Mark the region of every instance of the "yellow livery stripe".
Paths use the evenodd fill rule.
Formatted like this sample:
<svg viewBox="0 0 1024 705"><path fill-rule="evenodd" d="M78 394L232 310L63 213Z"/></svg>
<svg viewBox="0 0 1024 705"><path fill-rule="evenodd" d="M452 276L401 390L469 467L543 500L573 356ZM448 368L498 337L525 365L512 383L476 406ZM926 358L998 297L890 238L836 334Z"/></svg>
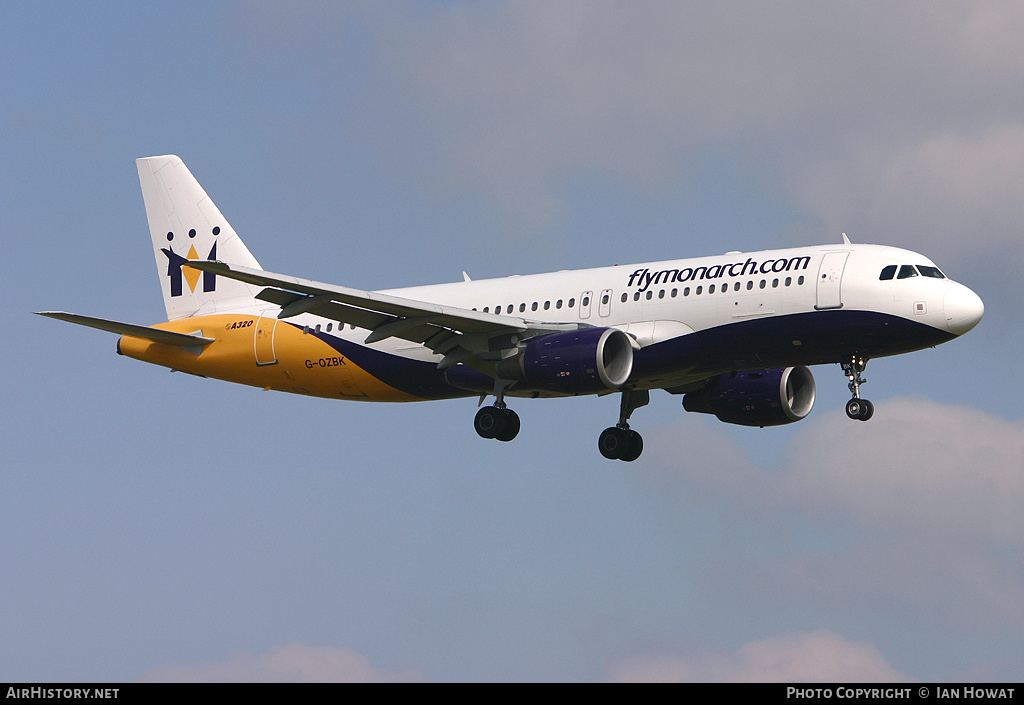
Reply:
<svg viewBox="0 0 1024 705"><path fill-rule="evenodd" d="M121 337L118 344L119 352L129 357L189 373L262 388L330 398L372 401L418 401L422 399L388 385L315 336L306 334L300 329L271 317L231 314L222 314L181 319L156 325L158 329L190 334L201 332L201 336L217 339L202 349L159 343L130 336Z"/></svg>

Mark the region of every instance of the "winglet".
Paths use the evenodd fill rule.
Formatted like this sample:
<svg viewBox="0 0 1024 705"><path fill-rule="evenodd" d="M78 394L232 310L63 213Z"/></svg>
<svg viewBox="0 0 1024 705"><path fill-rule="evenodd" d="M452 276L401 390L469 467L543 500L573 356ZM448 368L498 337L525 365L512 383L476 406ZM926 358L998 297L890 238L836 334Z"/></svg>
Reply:
<svg viewBox="0 0 1024 705"><path fill-rule="evenodd" d="M843 240L844 244L848 245L852 244L848 237L846 233L842 233Z"/></svg>

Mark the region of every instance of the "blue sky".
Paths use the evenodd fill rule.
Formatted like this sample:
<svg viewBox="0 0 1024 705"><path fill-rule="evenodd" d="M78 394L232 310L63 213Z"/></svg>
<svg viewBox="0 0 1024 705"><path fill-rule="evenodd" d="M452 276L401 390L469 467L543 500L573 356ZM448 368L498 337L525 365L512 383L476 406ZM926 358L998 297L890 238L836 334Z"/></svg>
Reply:
<svg viewBox="0 0 1024 705"><path fill-rule="evenodd" d="M0 451L0 680L891 680L1024 680L1024 422L1020 414L1024 246L1024 9L998 2L915 3L297 2L7 4L0 81L4 322ZM632 418L648 447L636 464L609 463L596 454L596 435L618 415L615 397L520 402L522 433L511 445L485 442L471 431L475 400L382 406L299 398L175 374L114 355L115 337L28 315L49 308L152 324L163 312L133 159L168 152L181 156L266 269L362 288L385 288L493 276L840 241L887 243L923 252L986 300L986 318L971 334L936 349L870 363L864 392L877 406L870 424L851 424L841 410L848 393L839 367L815 367L819 400L808 419L787 428L745 430L683 412L676 397L659 393Z"/></svg>

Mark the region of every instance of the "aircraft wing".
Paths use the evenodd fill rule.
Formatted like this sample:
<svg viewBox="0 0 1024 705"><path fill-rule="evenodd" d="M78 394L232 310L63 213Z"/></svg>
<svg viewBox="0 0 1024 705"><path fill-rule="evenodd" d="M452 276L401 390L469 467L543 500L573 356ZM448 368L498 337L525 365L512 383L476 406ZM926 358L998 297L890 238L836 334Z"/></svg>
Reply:
<svg viewBox="0 0 1024 705"><path fill-rule="evenodd" d="M317 282L214 261L189 260L189 267L265 288L256 297L283 307L278 317L283 319L308 312L371 331L364 341L368 344L395 337L421 344L444 357L439 364L441 369L462 362L475 366L471 357L481 361L496 361L515 349L520 340L539 335L580 329L581 324L540 322L518 317L487 313Z"/></svg>
<svg viewBox="0 0 1024 705"><path fill-rule="evenodd" d="M105 319L90 317L71 313L54 311L36 312L37 315L65 321L110 332L144 339L159 343L181 346L204 346L216 341L214 338L209 338L196 334L185 334Z"/></svg>

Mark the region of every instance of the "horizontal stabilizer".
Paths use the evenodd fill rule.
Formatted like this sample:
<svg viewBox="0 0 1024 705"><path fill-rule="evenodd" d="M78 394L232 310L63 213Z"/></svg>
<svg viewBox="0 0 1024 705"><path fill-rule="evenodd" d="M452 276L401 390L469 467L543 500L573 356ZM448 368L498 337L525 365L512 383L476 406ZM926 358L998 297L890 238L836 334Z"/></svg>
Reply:
<svg viewBox="0 0 1024 705"><path fill-rule="evenodd" d="M170 345L185 346L208 345L217 339L203 337L199 335L173 332L150 327L97 318L64 312L35 312L39 315L123 335L139 338Z"/></svg>

